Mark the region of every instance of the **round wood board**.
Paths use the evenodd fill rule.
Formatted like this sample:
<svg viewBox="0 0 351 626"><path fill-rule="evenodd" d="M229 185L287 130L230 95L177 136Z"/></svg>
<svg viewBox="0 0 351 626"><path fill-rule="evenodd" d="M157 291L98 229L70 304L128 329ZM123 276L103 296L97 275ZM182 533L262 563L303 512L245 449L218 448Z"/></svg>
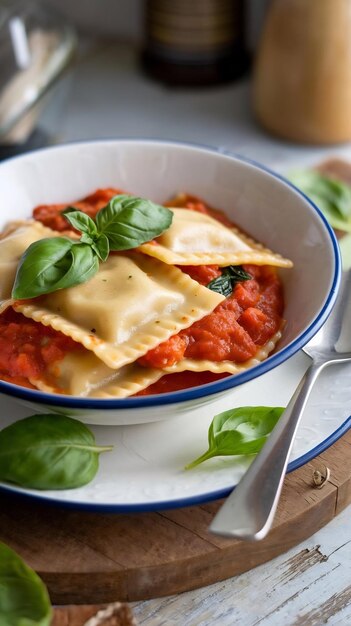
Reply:
<svg viewBox="0 0 351 626"><path fill-rule="evenodd" d="M132 601L173 594L213 583L243 572L271 559L305 539L326 524L351 501L351 430L334 445L314 460L287 476L273 528L264 540L252 543L221 538L208 533L207 527L222 501L192 507L159 512L122 515L82 512L39 504L29 499L0 494L0 539L17 551L28 564L38 572L47 585L54 605L84 604ZM313 469L330 468L330 480L320 489L316 489L312 479Z"/></svg>

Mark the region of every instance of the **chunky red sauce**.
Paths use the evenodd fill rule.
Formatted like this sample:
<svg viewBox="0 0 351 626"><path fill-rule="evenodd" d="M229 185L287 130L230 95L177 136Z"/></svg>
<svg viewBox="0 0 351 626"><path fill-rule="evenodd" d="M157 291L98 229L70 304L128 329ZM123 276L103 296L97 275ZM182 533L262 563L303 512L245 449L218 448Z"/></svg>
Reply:
<svg viewBox="0 0 351 626"><path fill-rule="evenodd" d="M207 371L205 372L198 372L186 371L167 375L163 377L145 389L135 394L138 396L142 396L154 394L169 393L169 392L178 391L216 381L229 375L227 374L215 374Z"/></svg>
<svg viewBox="0 0 351 626"><path fill-rule="evenodd" d="M207 359L213 361L231 360L239 363L254 357L259 347L264 345L280 328L283 303L281 286L275 271L271 268L266 266L262 267L245 265L244 269L253 276L252 280L245 281L236 285L231 296L217 306L213 312L150 351L138 361L143 365L153 367L165 367L172 366L183 358L200 359ZM192 275L191 271L187 268L188 273Z"/></svg>
<svg viewBox="0 0 351 626"><path fill-rule="evenodd" d="M245 265L244 268L253 278L236 285L232 294L211 313L161 344L139 359L139 363L148 367L164 367L173 365L183 358L206 359L214 361L231 360L240 363L253 357L260 346L264 345L279 329L282 323L283 299L281 284L274 268ZM31 388L28 378L34 380L44 373L48 364L59 361L68 352L84 348L59 332L27 319L11 310L7 310L0 318L0 378ZM137 395L143 395L173 391L195 386L223 378L228 374L214 374L210 372L184 372L165 376ZM67 221L62 214L67 204L37 206L33 212L33 217L52 229L63 231L69 228ZM78 209L93 217L115 195L124 193L117 189L110 188L98 190L81 200L71 203ZM208 214L229 226L233 225L224 214L210 207L197 197L183 194L169 201L166 205L186 208ZM219 266L185 266L179 267L201 284L206 285L221 274Z"/></svg>
<svg viewBox="0 0 351 626"><path fill-rule="evenodd" d="M46 226L57 231L64 231L72 228L66 219L62 214L62 211L71 205L63 204L54 204L50 205L40 205L33 210L33 218L41 222ZM99 189L81 200L70 203L77 209L86 213L93 218L99 210L105 206L116 195L123 193L123 191L113 188L108 188L106 189Z"/></svg>
<svg viewBox="0 0 351 626"><path fill-rule="evenodd" d="M283 296L281 284L274 267L245 265L244 269L251 275L252 279L236 285L231 295L210 314L148 352L138 362L145 366L156 367L165 367L174 365L183 358L206 359L213 361L231 360L240 363L254 357L258 349L262 346L278 331L282 324ZM208 382L209 372L192 373L186 372L167 376L148 388L147 393L161 393ZM223 213L210 207L197 197L184 194L170 201L167 205L186 208L208 214L229 227L234 225ZM180 268L204 286L222 273L218 266L181 266ZM219 375L212 374L215 381ZM195 376L197 382L192 384Z"/></svg>
<svg viewBox="0 0 351 626"><path fill-rule="evenodd" d="M9 308L0 316L0 379L27 387L34 388L29 381L44 377L47 371L47 366L61 360L69 352L85 349L82 346L63 334L41 324L29 319Z"/></svg>

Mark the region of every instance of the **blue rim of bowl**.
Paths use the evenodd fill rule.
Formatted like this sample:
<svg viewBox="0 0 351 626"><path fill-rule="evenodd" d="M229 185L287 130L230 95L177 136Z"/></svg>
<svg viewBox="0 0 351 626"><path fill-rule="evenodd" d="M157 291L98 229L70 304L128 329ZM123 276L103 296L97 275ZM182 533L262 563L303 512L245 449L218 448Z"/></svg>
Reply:
<svg viewBox="0 0 351 626"><path fill-rule="evenodd" d="M109 504L82 502L72 500L68 501L61 499L42 496L37 493L29 492L23 490L15 486L0 484L0 493L5 493L19 499L29 500L33 500L40 504L67 509L71 509L88 512L111 513L142 513L180 508L198 505L213 501L227 497L236 486L236 485L186 498L178 498L173 500L169 500L130 504ZM351 415L332 433L328 437L313 448L288 464L287 473L292 472L312 460L330 447L351 429Z"/></svg>
<svg viewBox="0 0 351 626"><path fill-rule="evenodd" d="M221 380L180 391L154 395L122 399L106 399L72 398L62 395L48 394L44 392L22 388L0 380L0 391L14 397L29 401L42 403L48 406L60 406L60 408L85 409L131 409L161 406L180 403L223 392L264 374L279 365L292 356L308 342L316 333L327 319L334 305L341 279L341 257L336 237L331 227L319 208L301 191L289 181L269 168L249 158L244 157L228 150L190 142L145 138L120 138L111 140L97 140L72 142L31 152L29 156L39 153L65 149L69 145L83 145L126 143L134 143L141 142L145 143L164 144L198 150L222 156L251 165L279 180L292 189L306 201L319 216L327 231L333 248L335 265L332 283L328 296L321 310L309 327L287 346L261 363L241 373L229 376ZM29 155L20 155L12 158L3 163L24 158Z"/></svg>

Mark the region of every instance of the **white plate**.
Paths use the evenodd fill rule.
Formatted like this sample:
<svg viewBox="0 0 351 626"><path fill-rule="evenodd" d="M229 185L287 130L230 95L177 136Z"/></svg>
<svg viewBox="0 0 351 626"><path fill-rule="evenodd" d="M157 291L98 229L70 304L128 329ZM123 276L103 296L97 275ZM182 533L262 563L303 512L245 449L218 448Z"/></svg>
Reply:
<svg viewBox="0 0 351 626"><path fill-rule="evenodd" d="M94 480L87 486L72 490L39 492L8 485L1 486L8 491L39 498L44 501L79 508L102 511L125 512L156 510L197 504L225 496L239 480L250 462L249 458L224 457L210 460L192 470L184 471L182 467L206 450L208 426L215 414L236 406L255 405L285 406L309 362L308 357L300 352L276 369L234 390L232 394L194 412L161 422L135 426L103 427L91 427L99 444L114 444L114 451L101 455L100 469ZM331 445L351 427L351 366L330 366L321 376L313 392L298 432L289 466L292 470L307 462ZM15 420L30 414L30 411L9 398L2 397L0 401L1 412L0 423L2 428Z"/></svg>
<svg viewBox="0 0 351 626"><path fill-rule="evenodd" d="M236 485L245 471L251 459L239 457L225 457L211 460L191 471L183 471L185 465L206 450L208 428L214 415L230 408L249 405L285 406L292 394L309 363L308 357L300 352L273 370L232 390L212 403L163 421L135 426L90 426L100 444L114 444L113 452L101 455L100 468L96 477L88 486L73 490L40 492L3 484L2 489L57 504L84 509L119 512L145 511L192 505L223 497ZM311 396L296 438L289 466L289 472L309 461L331 445L351 427L351 366L331 366L322 373ZM7 396L0 396L0 427L31 414L33 410L25 408ZM165 405L164 412L173 410Z"/></svg>

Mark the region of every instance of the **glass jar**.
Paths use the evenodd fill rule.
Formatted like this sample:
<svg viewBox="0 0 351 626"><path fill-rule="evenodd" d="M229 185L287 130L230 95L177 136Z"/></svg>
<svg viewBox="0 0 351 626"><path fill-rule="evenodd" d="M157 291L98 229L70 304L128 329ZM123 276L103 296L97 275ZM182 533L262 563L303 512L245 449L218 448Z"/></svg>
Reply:
<svg viewBox="0 0 351 626"><path fill-rule="evenodd" d="M76 46L76 37L73 29L56 11L38 2L31 0L2 0L0 4L0 159L24 150L38 148L45 143L44 133L37 128L37 122L43 106L47 104L43 97L54 86L71 59Z"/></svg>

